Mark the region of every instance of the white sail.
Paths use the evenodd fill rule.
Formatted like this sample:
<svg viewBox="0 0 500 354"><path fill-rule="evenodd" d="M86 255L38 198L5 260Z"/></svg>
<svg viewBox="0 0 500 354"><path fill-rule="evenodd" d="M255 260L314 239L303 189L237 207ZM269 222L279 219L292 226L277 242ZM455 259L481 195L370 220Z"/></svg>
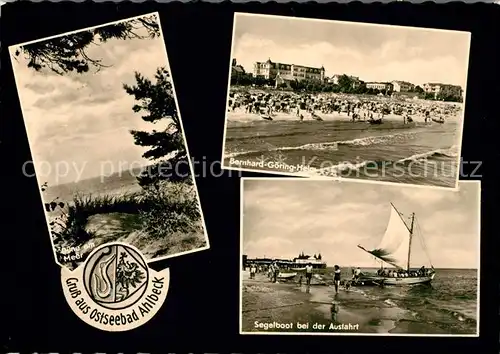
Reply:
<svg viewBox="0 0 500 354"><path fill-rule="evenodd" d="M400 268L406 269L410 245L410 234L408 229L396 209L391 204L391 212L389 222L385 233L378 247L369 252L388 263Z"/></svg>

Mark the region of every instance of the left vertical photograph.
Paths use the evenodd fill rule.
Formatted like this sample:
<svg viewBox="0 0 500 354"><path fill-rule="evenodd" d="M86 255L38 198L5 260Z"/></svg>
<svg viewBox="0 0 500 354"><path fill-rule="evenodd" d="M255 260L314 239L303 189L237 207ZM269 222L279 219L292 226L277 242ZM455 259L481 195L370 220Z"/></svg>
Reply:
<svg viewBox="0 0 500 354"><path fill-rule="evenodd" d="M56 261L59 265L72 269L82 264L93 250L106 243L117 242L133 246L141 252L147 262L169 258L210 248L190 157L183 128L159 17L157 12L8 47L10 54L32 158L22 167L26 176L36 176Z"/></svg>

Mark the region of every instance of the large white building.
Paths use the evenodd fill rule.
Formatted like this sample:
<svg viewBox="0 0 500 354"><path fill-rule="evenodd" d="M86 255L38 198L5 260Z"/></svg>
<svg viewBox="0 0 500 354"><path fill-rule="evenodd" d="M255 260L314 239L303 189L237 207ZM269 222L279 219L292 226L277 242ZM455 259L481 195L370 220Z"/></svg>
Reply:
<svg viewBox="0 0 500 354"><path fill-rule="evenodd" d="M375 82L367 82L366 84L366 88L369 89L379 90L382 91L391 91L392 89L392 85L391 83Z"/></svg>
<svg viewBox="0 0 500 354"><path fill-rule="evenodd" d="M353 88L355 88L361 85L361 81L359 77L349 75L345 75L351 80ZM338 85L339 83L339 79L345 74L336 74L326 80L331 84Z"/></svg>
<svg viewBox="0 0 500 354"><path fill-rule="evenodd" d="M462 98L463 92L461 86L456 85L452 85L440 83L427 83L423 85L424 91L428 94L434 94L434 98L438 98L438 95L451 96L458 98Z"/></svg>
<svg viewBox="0 0 500 354"><path fill-rule="evenodd" d="M262 77L268 79L274 79L278 76L284 80L315 80L323 82L325 79L325 68L321 67L317 68L294 64L276 63L269 59L265 62L255 62L254 64L253 77Z"/></svg>
<svg viewBox="0 0 500 354"><path fill-rule="evenodd" d="M413 90L415 86L411 83L403 81L393 81L391 82L392 86L392 90L395 92L408 92Z"/></svg>

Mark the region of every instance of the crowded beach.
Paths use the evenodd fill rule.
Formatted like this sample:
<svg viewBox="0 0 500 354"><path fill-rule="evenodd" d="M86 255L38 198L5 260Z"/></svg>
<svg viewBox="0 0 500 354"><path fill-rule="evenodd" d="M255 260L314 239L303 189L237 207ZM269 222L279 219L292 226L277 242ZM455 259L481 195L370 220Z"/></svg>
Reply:
<svg viewBox="0 0 500 354"><path fill-rule="evenodd" d="M441 124L460 115L462 107L461 103L437 101L429 101L416 98L398 97L379 95L339 94L333 93L301 93L276 90L269 90L249 88L232 88L229 95L227 116L230 121L249 120L295 120L299 121L310 120L321 121L325 120L340 119L356 122L360 121L375 124L381 124L385 119L398 120L405 124L415 122L430 124L436 123Z"/></svg>

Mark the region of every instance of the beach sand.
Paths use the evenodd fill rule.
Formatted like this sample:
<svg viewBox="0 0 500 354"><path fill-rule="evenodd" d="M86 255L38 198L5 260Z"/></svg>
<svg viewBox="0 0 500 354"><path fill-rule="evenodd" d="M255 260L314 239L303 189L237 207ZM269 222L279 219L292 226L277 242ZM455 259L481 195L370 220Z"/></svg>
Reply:
<svg viewBox="0 0 500 354"><path fill-rule="evenodd" d="M411 312L397 307L394 303L387 301L382 304L377 304L356 288L352 288L348 291L341 289L336 296L332 286L312 286L308 294L305 286L290 282L271 283L265 274L257 274L255 279L249 279L249 272L242 272L242 332L301 332L349 334L388 334L392 333L409 334L445 334L445 332L428 324L419 322ZM274 328L263 329L264 324L274 323L291 324L286 329ZM334 300L338 304L336 321L332 321L331 304ZM308 328L299 329L297 323L304 325L308 324Z"/></svg>
<svg viewBox="0 0 500 354"><path fill-rule="evenodd" d="M234 111L226 112L227 122L238 122L242 123L260 121L265 121L260 114L249 113L245 113L243 109L239 108ZM315 113L324 121L350 121L353 119L349 116L345 112L339 113L336 112L328 114L324 114L320 112ZM274 121L299 121L299 118L293 113L273 113L272 117ZM383 119L389 121L396 121L403 122L403 116L393 114L384 115ZM425 117L422 115L412 115L411 117L414 122L425 123ZM445 115L445 119L458 119L461 115L458 111L455 115ZM304 117L304 121L310 121L314 120L309 113L303 113ZM374 119L378 119L378 115L374 115Z"/></svg>

